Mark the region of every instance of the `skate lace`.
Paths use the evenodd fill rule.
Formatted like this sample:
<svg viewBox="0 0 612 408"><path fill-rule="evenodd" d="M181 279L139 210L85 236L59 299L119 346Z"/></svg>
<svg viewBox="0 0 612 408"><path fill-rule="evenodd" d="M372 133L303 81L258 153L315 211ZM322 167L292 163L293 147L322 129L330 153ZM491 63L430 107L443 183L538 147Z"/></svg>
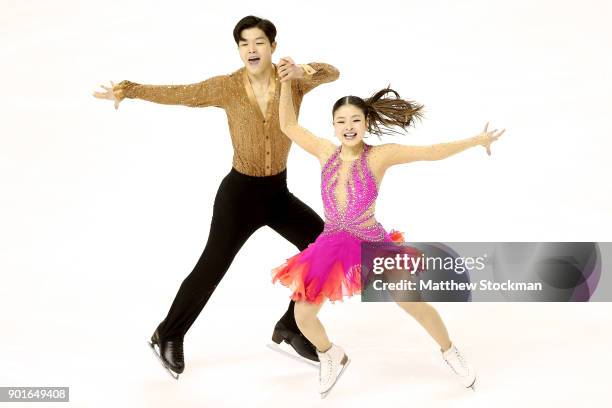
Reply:
<svg viewBox="0 0 612 408"><path fill-rule="evenodd" d="M454 348L453 351L459 362L464 369L467 370L467 366L463 356L459 353L458 349ZM446 358L445 361L450 368L458 375L461 375L455 368Z"/></svg>
<svg viewBox="0 0 612 408"><path fill-rule="evenodd" d="M331 357L327 355L325 355L325 369L326 373L325 378L326 376L326 381L330 378L332 373L333 363ZM324 368L322 363L319 372L319 381L321 381L323 377L322 373L323 373Z"/></svg>

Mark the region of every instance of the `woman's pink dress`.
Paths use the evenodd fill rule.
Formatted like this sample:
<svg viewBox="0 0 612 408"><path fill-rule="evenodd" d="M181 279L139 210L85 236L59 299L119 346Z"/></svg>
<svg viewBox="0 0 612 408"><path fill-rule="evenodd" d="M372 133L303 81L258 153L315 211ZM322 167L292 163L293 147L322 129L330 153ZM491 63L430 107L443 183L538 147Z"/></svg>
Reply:
<svg viewBox="0 0 612 408"><path fill-rule="evenodd" d="M291 297L295 301L305 301L318 304L326 298L331 301L342 300L343 296L351 296L361 291L361 242L401 242L405 239L401 233L396 231L386 232L379 222L371 223L375 213L371 207L378 195L378 188L376 180L368 164L367 157L371 146L366 144L359 158L351 162L346 187L346 210L342 211L336 200L335 192L338 181L338 175L342 162L340 155L341 146L337 148L323 167L321 175L321 188L325 217L324 229L317 239L301 252L291 257L282 265L272 270L272 282L279 281L293 291Z"/></svg>

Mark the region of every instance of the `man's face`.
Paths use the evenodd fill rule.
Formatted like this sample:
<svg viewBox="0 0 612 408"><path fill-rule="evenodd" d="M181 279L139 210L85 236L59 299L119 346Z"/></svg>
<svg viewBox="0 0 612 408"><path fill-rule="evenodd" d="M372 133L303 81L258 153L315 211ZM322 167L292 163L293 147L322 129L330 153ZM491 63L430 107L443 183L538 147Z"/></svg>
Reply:
<svg viewBox="0 0 612 408"><path fill-rule="evenodd" d="M253 27L254 28L244 29L241 33L241 37L238 44L238 48L240 56L248 72L252 74L259 74L266 71L271 65L271 58L276 46L276 42L271 44L263 31L259 28Z"/></svg>

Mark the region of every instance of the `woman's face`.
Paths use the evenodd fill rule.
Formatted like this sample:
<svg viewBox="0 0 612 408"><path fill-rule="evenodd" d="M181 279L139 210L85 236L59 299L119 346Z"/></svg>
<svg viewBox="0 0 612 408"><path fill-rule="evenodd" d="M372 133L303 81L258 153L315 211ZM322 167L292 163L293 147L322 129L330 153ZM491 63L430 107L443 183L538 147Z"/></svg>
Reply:
<svg viewBox="0 0 612 408"><path fill-rule="evenodd" d="M238 46L239 54L249 73L256 75L266 71L271 65L271 57L276 47L276 41L272 45L263 31L255 27L242 30Z"/></svg>
<svg viewBox="0 0 612 408"><path fill-rule="evenodd" d="M336 136L342 145L351 146L356 146L363 142L364 135L367 129L367 125L364 114L360 108L350 104L346 104L338 108L334 114L333 122Z"/></svg>

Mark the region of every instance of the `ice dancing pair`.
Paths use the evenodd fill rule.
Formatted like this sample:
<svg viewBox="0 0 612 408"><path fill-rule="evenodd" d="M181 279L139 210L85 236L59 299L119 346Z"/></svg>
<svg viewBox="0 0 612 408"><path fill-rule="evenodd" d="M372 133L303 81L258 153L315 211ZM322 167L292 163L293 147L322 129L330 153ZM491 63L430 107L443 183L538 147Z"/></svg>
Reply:
<svg viewBox="0 0 612 408"><path fill-rule="evenodd" d="M275 326L272 337L275 343L287 343L301 357L319 363L321 396L327 395L350 360L343 350L330 342L316 316L325 299L338 300L341 296L356 294L360 288L359 275L355 267L359 262L358 243L362 241L396 241L404 239L400 233L387 233L374 218L374 204L384 171L392 165L419 160L439 160L476 145L488 146L504 132L484 130L474 137L453 142L426 146L407 146L395 144L372 146L362 143L366 130L373 134L382 134L394 127L406 128L420 116L422 106L403 100L394 90L386 89L365 100L355 97L341 98L333 108L333 122L340 146L315 136L297 125L296 115L304 95L318 85L338 79L337 68L325 63L296 64L287 56L276 67L270 59L276 47L276 29L270 21L247 15L234 27L234 37L244 67L230 74L216 76L201 82L187 85L143 85L125 80L93 95L99 98L114 100L116 110L123 98L136 98L158 103L196 107L215 106L224 109L227 115L234 152L232 168L220 185L216 196L208 242L194 269L183 282L165 319L158 325L149 343L163 365L175 379L184 371L183 339L226 272L236 254L252 233L263 226L269 226L303 251L273 271L273 278L293 288L292 299L286 312ZM292 140L318 158L322 166L322 192L325 205L325 222L311 209L290 193L286 184L286 162ZM445 360L469 387L474 385L475 375L459 351L451 342L445 327L435 309L423 302L399 302L400 306L421 323L439 345Z"/></svg>

